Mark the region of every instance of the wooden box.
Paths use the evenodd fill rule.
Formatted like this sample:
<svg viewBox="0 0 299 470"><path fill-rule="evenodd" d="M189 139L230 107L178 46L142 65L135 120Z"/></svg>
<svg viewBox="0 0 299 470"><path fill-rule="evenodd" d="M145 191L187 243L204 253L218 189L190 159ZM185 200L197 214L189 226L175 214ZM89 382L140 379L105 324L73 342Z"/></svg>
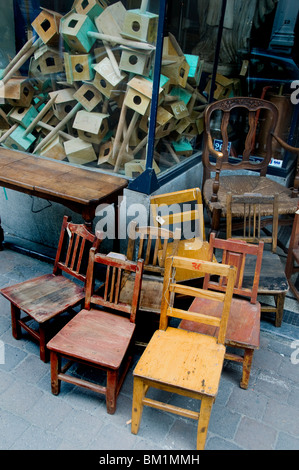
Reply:
<svg viewBox="0 0 299 470"><path fill-rule="evenodd" d="M179 120L184 118L188 116L189 114L188 108L183 100L177 100L179 101L170 102L169 104L165 105L165 107L168 111L172 113L175 118L175 119Z"/></svg>
<svg viewBox="0 0 299 470"><path fill-rule="evenodd" d="M93 20L100 15L107 6L107 3L103 0L75 0L75 1L72 8L79 14L87 15L88 16Z"/></svg>
<svg viewBox="0 0 299 470"><path fill-rule="evenodd" d="M94 72L92 66L92 58L90 54L70 54L66 52L64 54L64 60L67 82L71 84L75 81L91 81L94 77Z"/></svg>
<svg viewBox="0 0 299 470"><path fill-rule="evenodd" d="M91 84L84 83L74 94L74 98L88 111L92 111L103 99L102 95L98 89L94 86Z"/></svg>
<svg viewBox="0 0 299 470"><path fill-rule="evenodd" d="M218 100L226 98L228 98L233 90L234 80L226 77L220 74L216 74L215 82L214 99ZM210 94L211 80L212 79L210 79L207 84L207 85L205 89L206 93Z"/></svg>
<svg viewBox="0 0 299 470"><path fill-rule="evenodd" d="M178 85L184 88L186 87L188 77L189 73L190 67L184 56L163 56L163 61L168 62L168 63L162 65L161 69L161 73L169 78L170 84L174 85Z"/></svg>
<svg viewBox="0 0 299 470"><path fill-rule="evenodd" d="M56 49L51 48L45 45L38 49L34 54L34 58L36 66L42 75L56 74L60 72L64 71L64 66L62 58Z"/></svg>
<svg viewBox="0 0 299 470"><path fill-rule="evenodd" d="M30 134L24 135L25 131L25 130L20 124L5 140L4 145L10 148L21 151L28 151L31 146L36 139L32 134Z"/></svg>
<svg viewBox="0 0 299 470"><path fill-rule="evenodd" d="M32 26L35 30L38 35L42 40L44 44L53 45L57 45L59 42L59 32L60 22L62 15L56 12L42 8L41 12L35 19L32 23Z"/></svg>
<svg viewBox="0 0 299 470"><path fill-rule="evenodd" d="M125 162L124 168L125 166L125 175L129 177L136 177L140 174L144 172L146 167L146 161L144 160L139 160L135 159L131 161L126 163ZM153 163L153 168L156 174L157 174L161 171L160 170L158 166L154 160Z"/></svg>
<svg viewBox="0 0 299 470"><path fill-rule="evenodd" d="M28 107L30 106L34 95L34 89L30 82L29 82L27 78L21 77L16 77L9 79L5 85L0 87L0 98L4 98L6 102L13 106Z"/></svg>
<svg viewBox="0 0 299 470"><path fill-rule="evenodd" d="M97 30L92 20L88 16L76 13L71 11L61 19L61 33L65 41L71 50L78 52L89 53L96 40L95 38L89 36L87 32L96 32Z"/></svg>
<svg viewBox="0 0 299 470"><path fill-rule="evenodd" d="M73 128L77 129L78 135L81 139L91 143L95 143L97 144L101 142L108 131L108 126L107 117L110 115L99 113L89 112L82 110L77 112L73 125Z"/></svg>
<svg viewBox="0 0 299 470"><path fill-rule="evenodd" d="M124 37L135 40L138 40L150 43L155 43L157 35L158 19L158 15L146 11L142 11L139 9L135 9L133 10L128 10L126 13L121 33Z"/></svg>
<svg viewBox="0 0 299 470"><path fill-rule="evenodd" d="M121 37L121 32L125 17L126 9L123 5L121 1L120 1L108 6L95 20L95 24L99 32L109 35ZM115 45L115 42L110 44Z"/></svg>
<svg viewBox="0 0 299 470"><path fill-rule="evenodd" d="M177 142L175 141L171 142L172 145L176 154L178 155L191 156L193 153L193 148L189 141L187 139L183 138Z"/></svg>
<svg viewBox="0 0 299 470"><path fill-rule="evenodd" d="M90 143L83 140L79 138L74 138L64 142L64 146L66 155L68 159L71 163L80 164L86 164L96 160L96 155L93 147Z"/></svg>
<svg viewBox="0 0 299 470"><path fill-rule="evenodd" d="M204 62L204 60L201 60L198 56L190 54L185 54L185 57L190 67L189 73L188 76L188 81L191 85L195 86L199 86L200 81Z"/></svg>
<svg viewBox="0 0 299 470"><path fill-rule="evenodd" d="M111 99L112 95L120 94L122 82L126 79L127 75L122 72L119 77L115 72L110 59L107 57L98 63L93 65L93 67L96 73L93 83L96 88L105 96Z"/></svg>
<svg viewBox="0 0 299 470"><path fill-rule="evenodd" d="M98 161L98 165L104 164L108 164L107 163L113 166L114 166L115 162L115 158L113 158L113 140L103 143L100 148Z"/></svg>

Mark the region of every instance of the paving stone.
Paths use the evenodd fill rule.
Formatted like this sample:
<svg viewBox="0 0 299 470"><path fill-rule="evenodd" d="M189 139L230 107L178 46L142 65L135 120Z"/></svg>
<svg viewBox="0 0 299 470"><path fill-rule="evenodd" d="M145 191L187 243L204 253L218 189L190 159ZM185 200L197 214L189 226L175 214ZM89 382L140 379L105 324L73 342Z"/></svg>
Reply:
<svg viewBox="0 0 299 470"><path fill-rule="evenodd" d="M12 446L10 450L24 450L28 451L33 450L56 450L60 444L61 438L55 434L35 426L31 426L25 430L25 431L15 442Z"/></svg>
<svg viewBox="0 0 299 470"><path fill-rule="evenodd" d="M275 450L297 450L298 452L299 446L299 439L287 433L281 432L278 435L277 441L275 446Z"/></svg>
<svg viewBox="0 0 299 470"><path fill-rule="evenodd" d="M211 437L208 436L205 448L207 450L232 450L230 451L237 450L242 450L245 449L235 444L234 442L226 440L226 439L213 436Z"/></svg>
<svg viewBox="0 0 299 470"><path fill-rule="evenodd" d="M248 450L270 450L274 449L275 444L277 435L277 431L270 426L265 425L263 422L249 418L243 417L241 421L235 436L234 440L236 444Z"/></svg>
<svg viewBox="0 0 299 470"><path fill-rule="evenodd" d="M227 405L228 408L239 413L248 417L255 418L260 418L263 414L265 410L267 403L268 399L263 395L249 389L245 390L240 388L234 388L229 398Z"/></svg>
<svg viewBox="0 0 299 470"><path fill-rule="evenodd" d="M0 429L0 450L7 450L11 449L12 445L19 440L23 432L31 425L26 420L19 416L17 416L10 412L0 408L0 420L1 424Z"/></svg>
<svg viewBox="0 0 299 470"><path fill-rule="evenodd" d="M280 431L284 431L297 437L299 437L299 409L291 406L287 404L279 402L275 400L269 400L266 408L265 413L263 418L264 422L270 425L274 428Z"/></svg>

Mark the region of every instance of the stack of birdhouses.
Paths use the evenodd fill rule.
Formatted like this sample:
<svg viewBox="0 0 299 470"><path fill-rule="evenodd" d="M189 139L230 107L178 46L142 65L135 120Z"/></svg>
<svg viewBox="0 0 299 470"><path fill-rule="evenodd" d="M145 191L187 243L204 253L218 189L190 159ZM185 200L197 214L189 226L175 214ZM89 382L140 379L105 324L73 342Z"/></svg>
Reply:
<svg viewBox="0 0 299 470"><path fill-rule="evenodd" d="M2 72L0 86L1 111L0 118L1 146L83 165L97 166L132 176L143 170L153 89L153 70L158 21L158 16L148 11L148 0L142 0L139 9L127 10L121 1L109 5L103 0L75 0L71 11L66 16L43 8L31 25L35 34ZM173 164L192 154L194 150L193 141L202 128L202 117L198 108L206 103L204 96L199 93L198 88L201 75L202 61L196 56L183 54L175 38L171 34L164 38L163 54L156 124L154 169L159 172L159 163ZM163 151L170 155L170 159L163 157ZM25 77L21 68L29 71Z"/></svg>

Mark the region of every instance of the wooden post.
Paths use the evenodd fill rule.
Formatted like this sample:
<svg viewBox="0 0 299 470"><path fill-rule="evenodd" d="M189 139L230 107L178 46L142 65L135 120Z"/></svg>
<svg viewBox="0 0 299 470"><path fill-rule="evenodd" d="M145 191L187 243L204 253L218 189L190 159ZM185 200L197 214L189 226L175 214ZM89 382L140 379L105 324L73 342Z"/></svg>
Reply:
<svg viewBox="0 0 299 470"><path fill-rule="evenodd" d="M147 50L154 50L156 46L149 44L122 38L119 37L96 32L88 31L87 34L89 37L93 37L100 40L119 44L133 48Z"/></svg>
<svg viewBox="0 0 299 470"><path fill-rule="evenodd" d="M3 85L14 75L16 71L18 71L21 67L35 51L39 46L40 42L39 38L28 50L26 49L25 53L21 51L24 49L22 49L16 57L18 57L18 58L17 62L15 59L13 67L10 67L9 71L5 73L1 81Z"/></svg>
<svg viewBox="0 0 299 470"><path fill-rule="evenodd" d="M117 128L114 142L113 147L113 151L112 156L114 160L115 158L117 153L120 145L121 135L122 137L122 132L125 122L127 110L128 109L126 105L124 103L121 110L121 111Z"/></svg>
<svg viewBox="0 0 299 470"><path fill-rule="evenodd" d="M25 131L24 135L26 136L28 134L32 131L42 118L44 116L54 103L56 99L56 96L53 96L47 103L40 112L31 123Z"/></svg>
<svg viewBox="0 0 299 470"><path fill-rule="evenodd" d="M135 127L136 124L139 117L139 113L135 111L130 123L128 130L120 148L117 158L116 163L114 168L114 172L116 172L119 170L123 156L123 154Z"/></svg>

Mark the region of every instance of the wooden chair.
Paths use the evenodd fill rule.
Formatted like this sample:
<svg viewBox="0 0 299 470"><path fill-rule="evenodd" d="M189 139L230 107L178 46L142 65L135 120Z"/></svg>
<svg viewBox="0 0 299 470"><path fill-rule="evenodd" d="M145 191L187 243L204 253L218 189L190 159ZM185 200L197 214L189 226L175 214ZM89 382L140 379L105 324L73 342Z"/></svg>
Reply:
<svg viewBox="0 0 299 470"><path fill-rule="evenodd" d="M287 151L299 155L299 149L286 144L275 132L279 114L278 110L275 104L269 101L250 97L235 97L217 101L211 104L205 109L204 118L204 143L202 160L204 169L202 187L204 203L211 218L211 230L218 232L221 220L226 218L226 201L227 193L239 194L256 192L265 195L272 195L279 194L278 201L278 213L286 218L289 214L294 214L297 208L299 180L299 166L297 165L293 188L288 188L271 179L266 177L267 169L272 157L272 148L274 139ZM216 141L221 147L221 151L214 149L212 122L218 112L221 122L219 126L220 135ZM262 144L257 148L255 137L259 125L263 130ZM238 174L239 170L252 170L252 174ZM264 206L264 215L269 215L269 207ZM242 133L244 135L244 144L240 142ZM265 121L259 124L259 117ZM226 171L227 175L221 175L222 171ZM251 155L260 157L251 159ZM244 132L247 127L249 132ZM237 127L241 121L241 127ZM288 218L291 224L292 218Z"/></svg>
<svg viewBox="0 0 299 470"><path fill-rule="evenodd" d="M181 239L178 245L177 254L179 256L200 259L204 260L208 257L209 245L206 239L204 223L202 198L200 188L194 188L162 194L155 195L150 198L150 203L152 222L154 226L172 229L178 226L181 230ZM194 273L180 269L176 273L177 281L186 280L190 274L194 275L201 276L200 272ZM172 245L168 244L166 256L172 255Z"/></svg>
<svg viewBox="0 0 299 470"><path fill-rule="evenodd" d="M139 311L148 312L160 313L163 282L166 255L169 243L171 243L172 250L171 254L176 256L180 237L180 229L177 228L174 233L164 228L150 226L138 227L136 222L132 221L129 227L128 236L127 259L133 261L139 259L144 259L144 264L139 306ZM126 302L131 295L134 285L134 275L128 273L123 277L123 281L120 293L120 300Z"/></svg>
<svg viewBox="0 0 299 470"><path fill-rule="evenodd" d="M264 249L259 284L258 293L261 297L268 296L273 297L274 301L274 305L266 305L262 302L261 309L262 313L275 313L275 326L280 327L282 323L285 297L289 289L288 281L285 272L284 267L279 256L275 253L277 244L278 220L277 196L263 196L250 194L243 194L242 196L232 195L229 193L227 199L227 237L231 238L233 234L235 238L250 241L254 243L264 240L272 245L272 251ZM259 221L261 220L261 216L264 212L263 207L272 205L272 210L273 217L267 220L267 224L272 223L272 232L269 231L270 236L265 238L262 234L260 229L262 225ZM241 217L242 221L243 229L240 233L231 231L231 223L234 213ZM248 282L253 278L255 272L252 263L248 263L245 268ZM254 228L254 237L251 237L252 233L248 236L248 232ZM248 215L250 210L253 215L253 221Z"/></svg>
<svg viewBox="0 0 299 470"><path fill-rule="evenodd" d="M232 215L238 216L243 220L234 229L241 229L241 238L246 241L255 243L261 240L271 244L272 252L275 253L277 249L278 223L278 194L266 196L255 193L247 193L240 195L232 195L232 193L228 193L227 198L226 239L232 238L233 220ZM263 209L265 205L270 206L271 217L262 217ZM267 224L272 225L272 233L263 235L262 232ZM235 236L235 238L240 238L240 236Z"/></svg>
<svg viewBox="0 0 299 470"><path fill-rule="evenodd" d="M234 265L237 269L236 281L234 287L234 296L232 300L226 333L225 345L229 347L243 350L243 355L236 353L226 352L225 357L226 359L242 363L242 376L240 384L240 388L247 389L249 381L254 350L259 348L260 330L260 322L261 306L257 299L259 281L262 259L264 243L260 241L258 245L253 245L242 241L234 240L223 240L215 238L215 234L211 232L210 239L210 258L211 260L216 249L219 260L222 252L222 264ZM193 312L201 312L205 315L219 316L221 312L219 305L214 299L206 299L196 298L191 305L190 310ZM182 320L179 327L189 331L195 331L203 334L214 335L218 334L215 326L200 324L193 321ZM205 275L203 287L218 291L223 291L226 287L226 279L221 278L211 280L209 275ZM245 287L243 285L245 274L245 268L246 260L251 256L255 269L252 284Z"/></svg>
<svg viewBox="0 0 299 470"><path fill-rule="evenodd" d="M105 395L107 411L110 415L115 412L117 396L130 365L132 357L133 336L135 329L135 319L138 306L142 277L143 261L134 262L126 260L125 256L112 253L108 255L95 254L95 249L91 248L87 276L85 306L67 325L58 332L47 345L50 351L51 365L51 374L52 394L59 394L61 381L72 383ZM105 387L79 378L66 373L74 361L105 371L107 379ZM124 271L135 272L135 284L130 303L120 303L119 296L122 275ZM104 285L95 293L93 288L95 280L95 266L106 269ZM62 358L68 359L68 363L62 368ZM94 308L99 305L102 309Z"/></svg>
<svg viewBox="0 0 299 470"><path fill-rule="evenodd" d="M134 377L131 430L134 435L138 433L142 412L144 405L198 420L197 449L204 449L212 406L217 394L225 353L225 348L224 344L236 270L231 266L194 259L178 257L170 257L166 259L159 331L155 332L132 373ZM182 268L185 270L198 271L227 277L227 287L225 292L218 292L192 287L177 283L174 277L174 269ZM222 305L222 315L218 318L190 311L173 308L174 295L182 293L187 296L213 299ZM200 413L149 398L145 395L151 387L201 400ZM219 327L217 337L205 335L169 326L168 322L170 317L177 319L185 319L212 324Z"/></svg>
<svg viewBox="0 0 299 470"><path fill-rule="evenodd" d="M291 290L294 294L297 300L299 301L299 292L294 281L292 279L292 275L299 272L299 212L299 205L295 215L289 244L288 253L285 269L285 273Z"/></svg>
<svg viewBox="0 0 299 470"><path fill-rule="evenodd" d="M88 259L88 252L91 246L98 248L102 239L91 233L83 224L73 224L66 215L63 220L56 256L52 273L37 277L15 285L4 288L0 291L2 295L10 301L11 305L12 333L15 339L21 339L21 328L27 331L33 338L39 342L41 360L47 363L49 356L45 345L51 336L52 320L59 315L65 312L70 311L84 300L85 292L86 271ZM27 323L33 321L38 323L38 330ZM21 318L21 311L27 315Z"/></svg>

